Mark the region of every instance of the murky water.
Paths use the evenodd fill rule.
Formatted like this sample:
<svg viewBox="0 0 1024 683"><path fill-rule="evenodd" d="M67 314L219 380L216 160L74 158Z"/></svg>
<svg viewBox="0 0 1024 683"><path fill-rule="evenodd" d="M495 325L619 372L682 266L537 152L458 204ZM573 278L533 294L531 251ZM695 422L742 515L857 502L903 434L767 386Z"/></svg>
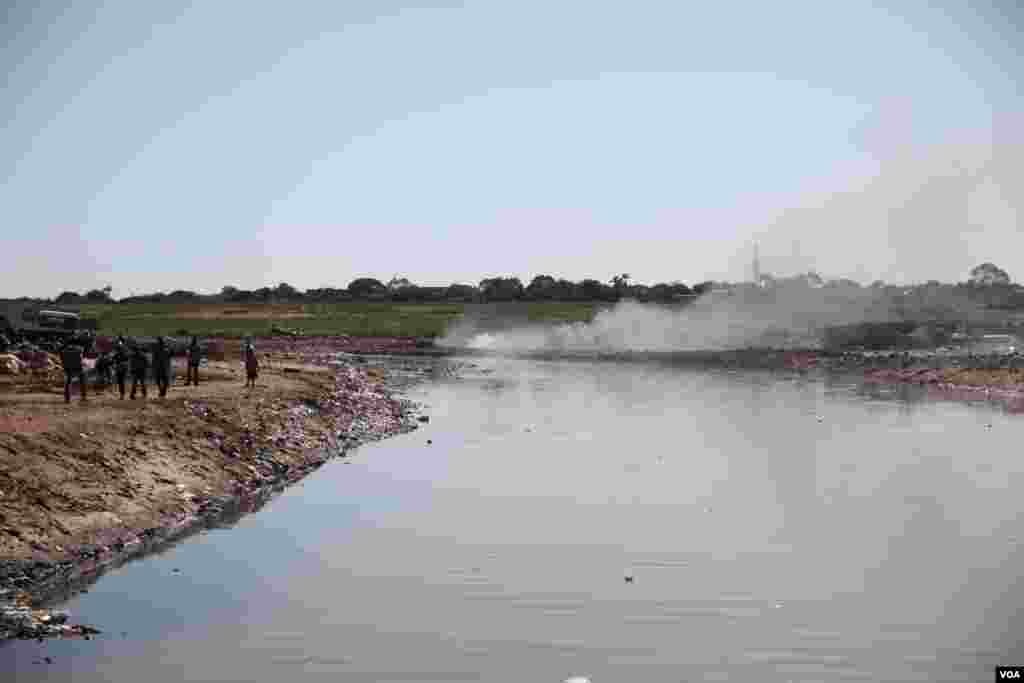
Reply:
<svg viewBox="0 0 1024 683"><path fill-rule="evenodd" d="M887 389L868 395L851 382L810 380L764 373L701 372L650 364L547 362L484 358L476 370L418 388L412 397L427 402L432 420L423 430L362 449L350 463L334 462L229 530L212 531L106 576L66 608L106 632L96 640L10 644L0 649L3 680L50 681L562 681L574 675L605 681L990 681L995 664L1024 663L1024 496L1023 419L987 407L920 401Z"/></svg>

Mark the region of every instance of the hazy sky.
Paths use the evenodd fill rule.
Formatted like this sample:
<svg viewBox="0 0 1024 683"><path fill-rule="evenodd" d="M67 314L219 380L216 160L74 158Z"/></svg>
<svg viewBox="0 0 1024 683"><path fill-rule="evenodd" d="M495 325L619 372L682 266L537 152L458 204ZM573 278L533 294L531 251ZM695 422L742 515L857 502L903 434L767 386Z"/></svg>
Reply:
<svg viewBox="0 0 1024 683"><path fill-rule="evenodd" d="M991 260L1024 281L1024 117L1024 16L1013 2L598 2L512 0L427 5L381 1L58 2L43 0L2 5L3 125L0 130L0 207L5 268L0 273L0 296L41 295L113 285L116 294L182 288L213 292L228 284L249 288L286 281L300 288L346 285L353 277L402 275L425 285L477 280L490 275L601 277L625 271L642 281L748 278L752 240L760 240L763 269L779 273L815 268L827 275L905 281L961 279L979 261Z"/></svg>

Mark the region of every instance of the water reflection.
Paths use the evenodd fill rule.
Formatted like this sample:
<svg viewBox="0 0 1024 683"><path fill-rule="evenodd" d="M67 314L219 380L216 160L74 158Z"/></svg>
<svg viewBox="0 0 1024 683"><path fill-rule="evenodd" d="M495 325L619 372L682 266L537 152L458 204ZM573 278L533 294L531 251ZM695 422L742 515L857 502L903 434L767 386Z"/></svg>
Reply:
<svg viewBox="0 0 1024 683"><path fill-rule="evenodd" d="M92 643L17 644L0 650L0 664L18 680L282 680L415 680L560 681L578 673L599 680L989 680L993 663L1013 661L1021 646L1021 544L1015 541L1024 512L1024 464L1015 453L1021 424L994 406L933 402L921 387L862 387L850 377L768 372L702 371L659 364L535 361L483 358L462 380L446 376L416 390L433 418L421 431L361 450L350 465L331 464L231 530L213 532L111 574L69 607L109 633ZM54 665L32 664L45 648ZM168 566L182 567L182 575L170 580Z"/></svg>

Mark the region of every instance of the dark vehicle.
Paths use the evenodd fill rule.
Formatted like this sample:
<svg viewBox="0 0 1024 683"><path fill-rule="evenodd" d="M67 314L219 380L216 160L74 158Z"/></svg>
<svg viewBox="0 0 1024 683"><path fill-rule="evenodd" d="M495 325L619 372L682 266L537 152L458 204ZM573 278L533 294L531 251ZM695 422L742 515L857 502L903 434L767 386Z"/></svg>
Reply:
<svg viewBox="0 0 1024 683"><path fill-rule="evenodd" d="M77 311L57 307L21 304L0 303L0 331L12 341L23 341L32 343L42 347L56 349L72 338L91 339L97 327L97 320L83 319Z"/></svg>

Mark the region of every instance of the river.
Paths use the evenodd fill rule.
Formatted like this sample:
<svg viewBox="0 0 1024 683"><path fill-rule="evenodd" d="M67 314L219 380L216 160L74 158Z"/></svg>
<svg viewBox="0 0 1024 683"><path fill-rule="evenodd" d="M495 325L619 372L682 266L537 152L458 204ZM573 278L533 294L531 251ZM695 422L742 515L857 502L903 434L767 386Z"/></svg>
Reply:
<svg viewBox="0 0 1024 683"><path fill-rule="evenodd" d="M64 607L105 632L91 641L16 642L0 646L0 669L17 681L374 681L559 681L583 675L595 683L683 681L990 681L995 664L1024 664L1024 496L1023 419L990 406L934 401L891 389L864 390L856 381L771 373L694 370L657 363L550 361L481 357L456 377L442 377L410 390L432 420L418 431L362 448L348 461L334 461L229 529L212 530L110 573Z"/></svg>

